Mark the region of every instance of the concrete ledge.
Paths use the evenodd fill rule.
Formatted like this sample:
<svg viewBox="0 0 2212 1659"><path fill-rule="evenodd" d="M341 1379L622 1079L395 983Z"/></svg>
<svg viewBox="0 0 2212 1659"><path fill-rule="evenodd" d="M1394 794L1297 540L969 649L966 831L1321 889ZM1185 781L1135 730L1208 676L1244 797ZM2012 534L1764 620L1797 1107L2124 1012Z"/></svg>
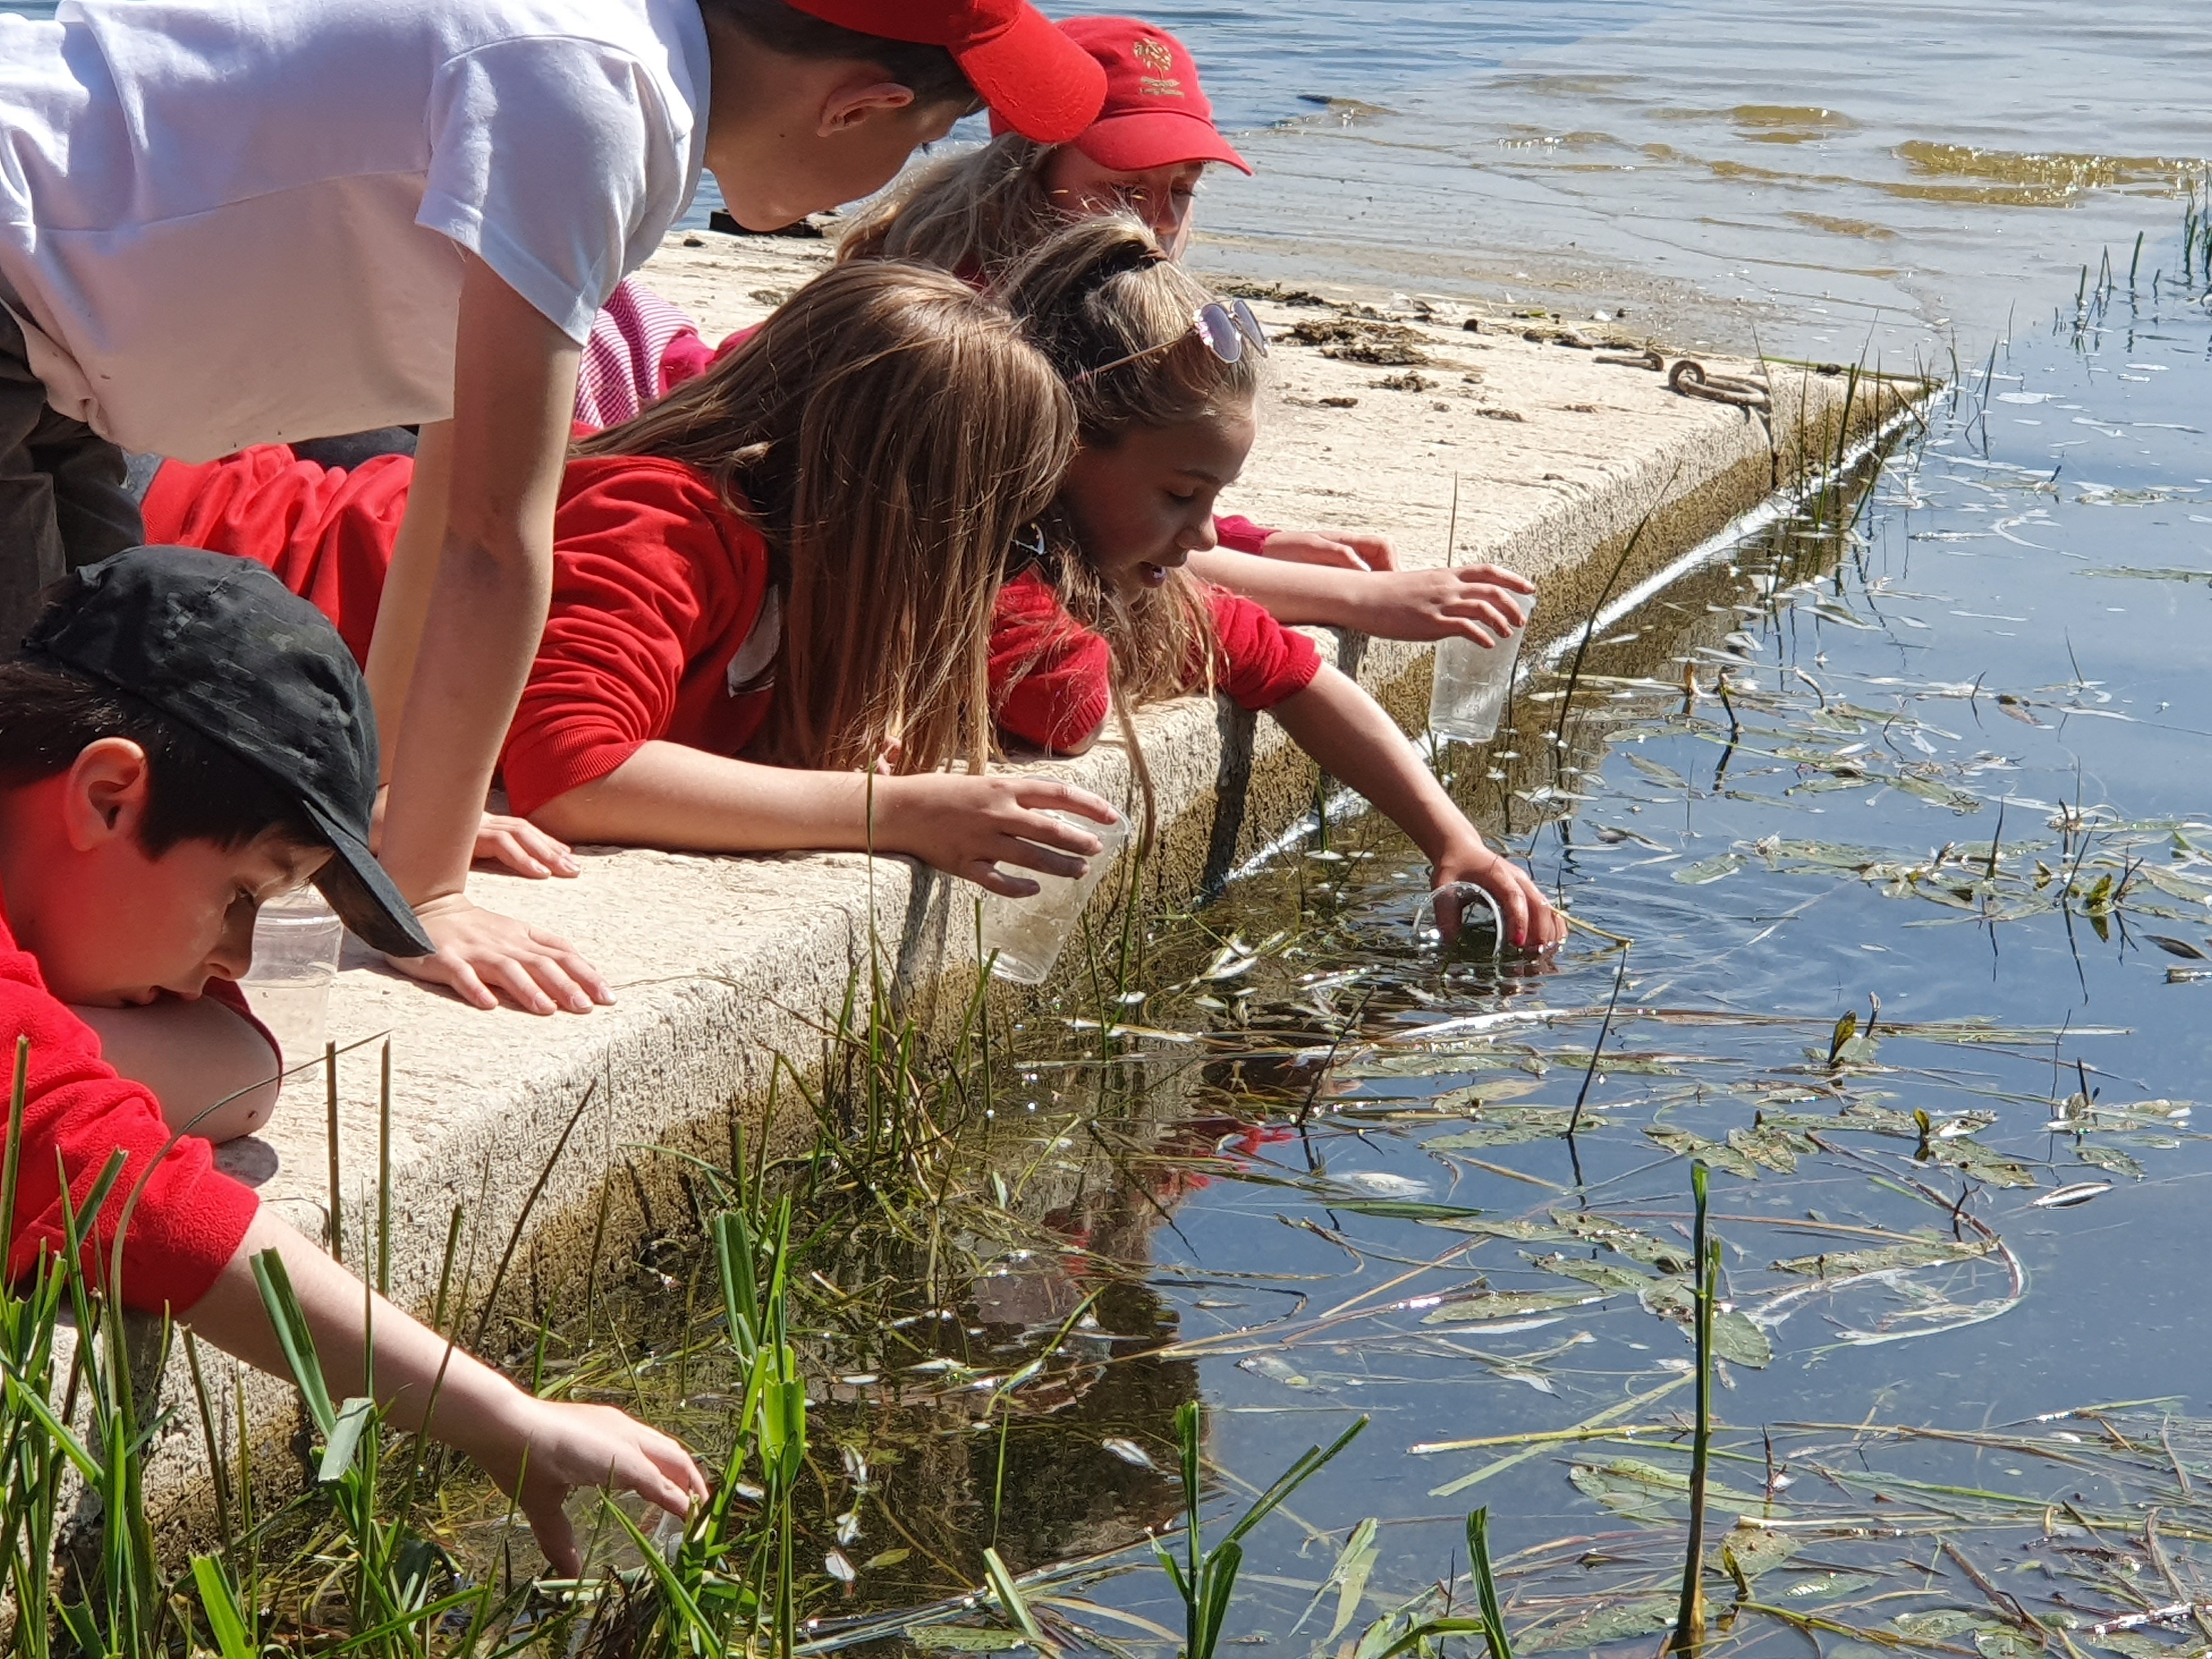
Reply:
<svg viewBox="0 0 2212 1659"><path fill-rule="evenodd" d="M480 874L477 897L580 941L620 988L618 1006L586 1017L477 1013L362 961L349 961L331 1000L331 1032L340 1042L390 1039L393 1292L402 1303L426 1306L436 1287L451 1214L466 1211L457 1280L464 1304L481 1303L509 1236L574 1213L632 1148L760 1101L780 1054L804 1070L822 1054L821 1030L875 949L918 1007L973 985L967 888L898 860L837 854L738 858L585 848L579 879L544 884ZM1462 492L1455 562L1492 561L1528 573L1544 586L1538 631L1559 632L1893 415L1917 384L1777 368L1771 417L1669 393L1658 375L1519 337L1520 323L1486 321L1470 334L1457 313L1382 319L1411 330L1411 366L1351 362L1285 339L1276 347L1258 452L1227 506L1271 525L1355 526L1390 533L1407 563L1441 563L1455 473ZM1183 898L1294 822L1312 801L1313 769L1271 723L1191 699L1149 712L1139 724L1166 830L1152 874L1158 896ZM719 238L696 250L674 240L647 276L718 331L761 314L826 258L817 245ZM310 1234L325 1227L329 1156L319 1075L292 1086L265 1138L228 1149L225 1160ZM380 1069L375 1045L339 1060L339 1138L349 1261L359 1264L375 1208ZM1323 635L1324 646L1412 726L1425 707L1428 647ZM165 1388L183 1410L148 1474L151 1503L190 1527L208 1455L179 1359ZM246 1375L248 1432L276 1438L297 1421L290 1388ZM1118 800L1129 792L1127 755L1110 742L1059 770ZM587 1248L588 1218L540 1238L515 1271L527 1277ZM1326 308L1259 302L1277 329L1338 316ZM227 1397L240 1376L225 1363L210 1382Z"/></svg>

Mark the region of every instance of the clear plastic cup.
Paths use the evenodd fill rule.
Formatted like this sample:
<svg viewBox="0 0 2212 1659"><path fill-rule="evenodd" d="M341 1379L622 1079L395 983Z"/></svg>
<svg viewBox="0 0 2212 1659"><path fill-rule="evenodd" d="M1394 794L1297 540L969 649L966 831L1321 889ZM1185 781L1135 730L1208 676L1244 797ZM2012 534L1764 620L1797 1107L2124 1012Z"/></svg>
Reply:
<svg viewBox="0 0 2212 1659"><path fill-rule="evenodd" d="M1129 834L1127 819L1109 825L1069 811L1052 815L1097 837L1102 851L1090 858L1084 875L1071 878L1006 865L1007 872L1036 880L1041 890L1029 897L1016 899L988 893L981 901L981 948L994 977L1031 986L1043 981L1050 973L1100 879L1114 864Z"/></svg>
<svg viewBox="0 0 2212 1659"><path fill-rule="evenodd" d="M289 1073L286 1087L319 1080L318 1071L325 1047L329 992L338 971L343 924L312 885L264 905L256 923L252 967L241 984L250 1006L278 1041Z"/></svg>
<svg viewBox="0 0 2212 1659"><path fill-rule="evenodd" d="M1534 603L1534 595L1521 595L1522 625L1506 640L1487 649L1460 636L1441 641L1435 654L1429 722L1431 731L1439 736L1472 743L1487 742L1495 735L1512 685L1519 651Z"/></svg>

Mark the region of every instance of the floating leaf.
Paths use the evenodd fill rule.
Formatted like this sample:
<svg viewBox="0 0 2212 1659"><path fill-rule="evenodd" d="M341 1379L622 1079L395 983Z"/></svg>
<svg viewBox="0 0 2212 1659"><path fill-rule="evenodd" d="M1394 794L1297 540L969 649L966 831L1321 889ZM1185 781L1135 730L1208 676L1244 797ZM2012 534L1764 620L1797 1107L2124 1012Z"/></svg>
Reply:
<svg viewBox="0 0 2212 1659"><path fill-rule="evenodd" d="M1663 1523L1686 1512L1689 1481L1686 1473L1633 1458L1621 1458L1600 1465L1577 1462L1571 1467L1570 1479L1577 1490L1623 1517L1650 1523ZM1759 1495L1733 1490L1709 1481L1706 1489L1707 1504L1717 1508L1781 1512L1781 1508Z"/></svg>
<svg viewBox="0 0 2212 1659"><path fill-rule="evenodd" d="M1996 1152L1968 1137L1935 1139L1929 1143L1928 1152L1933 1161L1949 1164L1999 1188L2034 1188L2038 1183L2034 1175L2026 1165Z"/></svg>
<svg viewBox="0 0 2212 1659"><path fill-rule="evenodd" d="M1607 1293L1638 1295L1652 1282L1647 1274L1607 1262L1556 1255L1528 1257L1533 1266L1547 1272L1578 1280Z"/></svg>
<svg viewBox="0 0 2212 1659"><path fill-rule="evenodd" d="M1644 1596L1630 1601L1589 1607L1555 1625L1515 1634L1514 1650L1522 1654L1556 1651L1580 1651L1638 1637L1648 1636L1670 1628L1677 1613L1674 1600L1663 1596Z"/></svg>
<svg viewBox="0 0 2212 1659"><path fill-rule="evenodd" d="M2188 941L2170 936L2151 933L2143 936L2171 955L2191 960L2208 960L2208 953Z"/></svg>
<svg viewBox="0 0 2212 1659"><path fill-rule="evenodd" d="M1572 1117L1571 1110L1555 1108L1509 1106L1500 1109L1485 1110L1481 1120L1470 1127L1430 1139L1423 1144L1429 1150L1481 1149L1522 1144L1536 1139L1565 1136Z"/></svg>
<svg viewBox="0 0 2212 1659"><path fill-rule="evenodd" d="M1667 1273L1687 1273L1692 1265L1687 1243L1661 1239L1601 1213L1554 1207L1550 1212L1551 1221L1571 1238L1594 1243Z"/></svg>
<svg viewBox="0 0 2212 1659"><path fill-rule="evenodd" d="M963 1626L946 1626L911 1629L905 1635L922 1650L969 1653L994 1653L1010 1652L1030 1646L1029 1639L1018 1631L982 1630Z"/></svg>
<svg viewBox="0 0 2212 1659"><path fill-rule="evenodd" d="M1973 1645L1984 1659L2041 1659L2045 1650L2043 1644L2027 1636L2024 1632L1991 1626L1975 1630L1972 1638Z"/></svg>
<svg viewBox="0 0 2212 1659"><path fill-rule="evenodd" d="M1723 1540L1723 1556L1733 1560L1735 1570L1748 1581L1793 1558L1802 1548L1802 1540L1790 1534L1741 1520Z"/></svg>
<svg viewBox="0 0 2212 1659"><path fill-rule="evenodd" d="M1765 1329L1746 1315L1730 1309L1715 1312L1712 1328L1712 1351L1719 1359L1754 1370L1765 1369L1772 1360L1771 1341ZM1695 1310L1695 1292L1686 1279L1648 1279L1639 1298L1645 1310L1686 1328L1692 1323Z"/></svg>
<svg viewBox="0 0 2212 1659"><path fill-rule="evenodd" d="M1675 870L1672 878L1676 883L1691 885L1705 884L1720 880L1741 868L1743 860L1735 854L1728 852Z"/></svg>
<svg viewBox="0 0 2212 1659"><path fill-rule="evenodd" d="M1578 1236L1566 1229L1521 1220L1480 1218L1471 1216L1431 1219L1425 1224L1471 1235L1526 1243L1561 1243L1572 1241Z"/></svg>
<svg viewBox="0 0 2212 1659"><path fill-rule="evenodd" d="M1673 769L1629 750L1624 757L1632 767L1646 777L1668 787L1689 792L1692 787L1685 776Z"/></svg>
<svg viewBox="0 0 2212 1659"><path fill-rule="evenodd" d="M1747 1129L1740 1127L1729 1131L1728 1145L1758 1164L1779 1173L1795 1173L1800 1153L1812 1150L1809 1144L1777 1127L1762 1125Z"/></svg>
<svg viewBox="0 0 2212 1659"><path fill-rule="evenodd" d="M1930 1238L1869 1249L1830 1252L1797 1257L1771 1263L1774 1271L1820 1278L1839 1278L1978 1258L1990 1254L1995 1246L1984 1241L1955 1241Z"/></svg>
<svg viewBox="0 0 2212 1659"><path fill-rule="evenodd" d="M1997 1628L1986 1613L1960 1608L1939 1608L1921 1612L1911 1612L1896 1614L1890 1622L1903 1634L1926 1640L1941 1640L1976 1630Z"/></svg>
<svg viewBox="0 0 2212 1659"><path fill-rule="evenodd" d="M1751 1158L1741 1151L1671 1126L1656 1125L1645 1128L1645 1136L1670 1152L1704 1162L1717 1170L1747 1179L1755 1178L1758 1171Z"/></svg>
<svg viewBox="0 0 2212 1659"><path fill-rule="evenodd" d="M1845 1571L1831 1571L1798 1579L1777 1592L1770 1592L1778 1601L1823 1601L1857 1592L1882 1582L1874 1574ZM2020 1659L2029 1659L2029 1656L2022 1655Z"/></svg>
<svg viewBox="0 0 2212 1659"><path fill-rule="evenodd" d="M2140 1179L2145 1174L2138 1160L2115 1146L2087 1143L2077 1147L2076 1155L2081 1162L2112 1173Z"/></svg>
<svg viewBox="0 0 2212 1659"><path fill-rule="evenodd" d="M1492 1291L1446 1304L1425 1315L1422 1323L1430 1325L1492 1321L1553 1312L1559 1310L1588 1305L1602 1299L1597 1295L1536 1291Z"/></svg>

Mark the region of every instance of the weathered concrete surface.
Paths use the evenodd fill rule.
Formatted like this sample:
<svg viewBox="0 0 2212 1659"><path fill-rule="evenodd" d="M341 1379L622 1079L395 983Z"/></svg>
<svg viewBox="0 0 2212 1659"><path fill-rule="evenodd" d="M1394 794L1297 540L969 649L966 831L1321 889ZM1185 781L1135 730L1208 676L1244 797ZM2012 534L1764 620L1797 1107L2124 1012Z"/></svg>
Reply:
<svg viewBox="0 0 2212 1659"><path fill-rule="evenodd" d="M580 848L585 872L573 882L477 876L478 900L578 940L620 989L617 1006L581 1018L477 1013L356 958L340 976L329 1017L337 1040L390 1042L393 1293L405 1304L428 1304L455 1207L466 1212L456 1280L463 1303L481 1301L518 1219L568 1214L632 1149L763 1095L779 1052L803 1068L821 1054L821 1031L872 949L924 1005L939 986L972 985L972 890L895 860L840 854L738 858ZM1396 319L1418 362L1376 365L1280 339L1249 473L1224 506L1275 526L1358 527L1390 533L1407 563L1441 563L1455 473L1461 488L1455 562L1493 561L1528 573L1543 586L1538 630L1559 631L1895 411L1899 386L1777 368L1772 418L1669 393L1656 374L1520 337L1523 319L1486 320L1468 333L1458 312ZM1163 892L1182 896L1293 822L1312 800L1313 771L1271 724L1191 700L1148 712L1139 726L1166 830L1153 873ZM703 321L708 337L763 314L829 258L823 243L714 237L665 247L647 278ZM264 1196L311 1233L325 1225L329 1153L319 1076L294 1087L265 1137L227 1150L226 1163L261 1182ZM338 1123L348 1260L359 1264L375 1208L379 1062L374 1045L340 1059ZM1428 648L1328 635L1324 644L1411 725L1425 699ZM207 1449L189 1406L149 1471L149 1490L191 1514ZM1127 755L1110 742L1060 770L1119 800L1130 788ZM250 1382L247 1413L259 1434L288 1429L297 1408L289 1387ZM1255 307L1276 330L1342 319L1329 307L1260 299ZM537 1271L526 1249L512 1274Z"/></svg>

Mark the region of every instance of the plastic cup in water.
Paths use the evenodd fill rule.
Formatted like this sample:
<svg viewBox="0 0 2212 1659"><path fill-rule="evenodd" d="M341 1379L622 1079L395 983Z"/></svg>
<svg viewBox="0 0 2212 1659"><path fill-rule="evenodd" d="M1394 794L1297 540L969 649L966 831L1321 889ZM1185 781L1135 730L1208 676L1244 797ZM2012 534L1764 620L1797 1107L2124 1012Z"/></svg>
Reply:
<svg viewBox="0 0 2212 1659"><path fill-rule="evenodd" d="M1522 626L1507 639L1486 649L1462 636L1443 641L1435 653L1429 728L1438 736L1474 743L1488 742L1496 733L1511 686L1528 618L1534 612L1534 595L1522 595Z"/></svg>
<svg viewBox="0 0 2212 1659"><path fill-rule="evenodd" d="M1128 838L1127 819L1109 825L1069 811L1051 815L1098 838L1102 851L1088 859L1085 874L1071 878L1006 865L1008 873L1035 879L1041 889L1036 895L1018 899L988 894L981 900L981 947L994 976L1031 986L1044 981L1081 916L1089 897Z"/></svg>
<svg viewBox="0 0 2212 1659"><path fill-rule="evenodd" d="M313 887L264 904L256 923L252 964L242 985L251 1007L277 1040L293 1082L318 1080L312 1062L319 1063L325 1049L329 996L338 969L343 930L340 919Z"/></svg>

